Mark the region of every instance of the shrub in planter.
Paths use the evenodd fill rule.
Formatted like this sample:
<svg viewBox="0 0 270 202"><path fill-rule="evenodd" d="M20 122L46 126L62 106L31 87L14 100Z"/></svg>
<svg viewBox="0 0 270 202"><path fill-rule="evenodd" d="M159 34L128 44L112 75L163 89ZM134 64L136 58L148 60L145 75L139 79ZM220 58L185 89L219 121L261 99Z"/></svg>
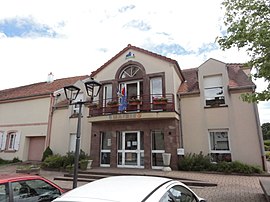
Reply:
<svg viewBox="0 0 270 202"><path fill-rule="evenodd" d="M63 157L58 154L54 155L52 155L47 157L42 164L42 167L45 168L50 168L57 169L55 168L60 169L63 165Z"/></svg>
<svg viewBox="0 0 270 202"><path fill-rule="evenodd" d="M51 150L49 146L48 146L44 152L43 151L42 161L44 161L48 156L53 155L53 151Z"/></svg>
<svg viewBox="0 0 270 202"><path fill-rule="evenodd" d="M69 165L75 164L74 163L75 156L74 152L69 152L64 156L63 157L63 167L65 168Z"/></svg>
<svg viewBox="0 0 270 202"><path fill-rule="evenodd" d="M88 160L86 159L81 160L79 161L79 165L81 170L86 170L88 165Z"/></svg>

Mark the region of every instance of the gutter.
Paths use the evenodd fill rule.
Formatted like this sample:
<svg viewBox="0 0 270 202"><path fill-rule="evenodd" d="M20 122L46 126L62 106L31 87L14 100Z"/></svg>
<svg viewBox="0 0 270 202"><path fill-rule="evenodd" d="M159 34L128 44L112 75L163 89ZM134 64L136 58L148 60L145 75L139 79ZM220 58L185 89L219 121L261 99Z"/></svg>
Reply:
<svg viewBox="0 0 270 202"><path fill-rule="evenodd" d="M47 147L43 149L45 149L50 145L51 135L52 128L52 124L53 112L54 112L53 108L55 101L55 95L54 97L53 93L50 94L50 99L49 114L48 120L47 135L45 147Z"/></svg>
<svg viewBox="0 0 270 202"><path fill-rule="evenodd" d="M182 124L183 126L182 119L181 104L181 98L179 93L177 93L177 95L179 102L178 108L179 110L179 125L180 139L180 148L184 148L183 137L183 133Z"/></svg>

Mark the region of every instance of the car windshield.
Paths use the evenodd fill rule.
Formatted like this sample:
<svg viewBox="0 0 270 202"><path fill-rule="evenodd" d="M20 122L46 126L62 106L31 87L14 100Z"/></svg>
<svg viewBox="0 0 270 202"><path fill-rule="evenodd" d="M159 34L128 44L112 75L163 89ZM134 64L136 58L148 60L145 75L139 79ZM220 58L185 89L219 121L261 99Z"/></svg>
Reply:
<svg viewBox="0 0 270 202"><path fill-rule="evenodd" d="M51 201L61 195L61 192L50 184L42 180L24 180L26 181L22 181L14 182L12 183L12 187L14 199L14 202L28 202L33 201L44 202Z"/></svg>

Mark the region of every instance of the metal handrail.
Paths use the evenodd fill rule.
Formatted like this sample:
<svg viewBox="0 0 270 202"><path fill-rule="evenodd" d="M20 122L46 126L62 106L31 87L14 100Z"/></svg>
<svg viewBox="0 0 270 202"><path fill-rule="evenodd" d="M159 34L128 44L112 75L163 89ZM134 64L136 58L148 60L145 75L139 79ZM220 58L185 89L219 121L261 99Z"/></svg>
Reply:
<svg viewBox="0 0 270 202"><path fill-rule="evenodd" d="M175 103L174 94L162 94L164 95L156 94L144 95L146 94L137 96L129 97L119 97L115 99L109 98L111 99L95 100L89 106L89 116L93 117L95 116L99 116L111 114L127 113L146 112L157 112L155 111L164 112L174 112L175 110Z"/></svg>

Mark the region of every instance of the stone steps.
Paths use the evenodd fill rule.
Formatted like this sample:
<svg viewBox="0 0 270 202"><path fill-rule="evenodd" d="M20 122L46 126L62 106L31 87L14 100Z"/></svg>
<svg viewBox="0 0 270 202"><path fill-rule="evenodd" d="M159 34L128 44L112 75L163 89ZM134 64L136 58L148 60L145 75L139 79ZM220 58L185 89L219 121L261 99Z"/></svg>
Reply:
<svg viewBox="0 0 270 202"><path fill-rule="evenodd" d="M92 182L96 180L111 176L126 175L141 175L156 176L165 177L163 176L153 172L152 174L150 173L145 174L143 173L130 173L112 172L114 171L108 172L90 171L79 171L78 174L78 182ZM217 186L217 184L215 183L206 182L197 180L185 179L177 177L169 177L172 179L178 180L187 185L190 186L208 187ZM72 174L67 173L62 176L54 177L54 180L69 181L73 181L73 174Z"/></svg>

